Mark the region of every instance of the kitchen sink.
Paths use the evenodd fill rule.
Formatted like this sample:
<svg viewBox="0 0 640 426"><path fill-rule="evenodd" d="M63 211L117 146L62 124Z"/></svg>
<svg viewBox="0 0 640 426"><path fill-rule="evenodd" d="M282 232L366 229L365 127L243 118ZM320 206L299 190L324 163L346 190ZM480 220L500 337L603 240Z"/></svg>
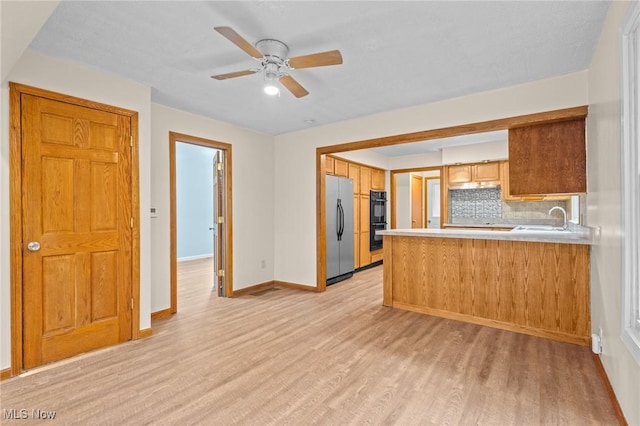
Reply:
<svg viewBox="0 0 640 426"><path fill-rule="evenodd" d="M518 232L518 231L531 232L571 232L567 229L563 229L562 227L557 227L549 225L519 225L514 228L513 231Z"/></svg>

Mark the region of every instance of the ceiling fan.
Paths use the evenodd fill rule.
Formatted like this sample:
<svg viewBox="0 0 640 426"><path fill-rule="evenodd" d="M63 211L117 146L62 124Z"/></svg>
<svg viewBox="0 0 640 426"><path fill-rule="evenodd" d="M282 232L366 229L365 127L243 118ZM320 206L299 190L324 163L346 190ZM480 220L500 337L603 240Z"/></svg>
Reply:
<svg viewBox="0 0 640 426"><path fill-rule="evenodd" d="M262 72L266 80L270 82L277 80L297 98L305 97L310 93L289 74L290 70L317 67L342 64L342 56L339 50L335 50L289 58L288 54L289 50L287 45L279 40L271 39L260 40L253 46L230 27L223 26L213 28L219 33L259 62L258 68L251 68L246 70L211 76L217 80L224 80ZM269 94L277 94L279 90L275 87L274 92Z"/></svg>

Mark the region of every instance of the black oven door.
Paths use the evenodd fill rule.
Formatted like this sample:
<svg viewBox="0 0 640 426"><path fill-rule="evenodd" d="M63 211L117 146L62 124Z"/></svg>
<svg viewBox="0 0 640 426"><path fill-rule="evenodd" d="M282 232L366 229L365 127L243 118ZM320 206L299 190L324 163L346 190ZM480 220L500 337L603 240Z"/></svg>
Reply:
<svg viewBox="0 0 640 426"><path fill-rule="evenodd" d="M376 230L382 230L386 229L386 224L371 224L370 229L370 251L378 250L383 248L383 235L376 235Z"/></svg>

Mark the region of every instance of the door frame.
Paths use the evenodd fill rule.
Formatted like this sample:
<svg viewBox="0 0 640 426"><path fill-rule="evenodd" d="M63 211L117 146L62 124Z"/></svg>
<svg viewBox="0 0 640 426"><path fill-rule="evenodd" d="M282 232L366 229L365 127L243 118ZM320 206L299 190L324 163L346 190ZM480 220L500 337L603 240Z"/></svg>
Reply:
<svg viewBox="0 0 640 426"><path fill-rule="evenodd" d="M10 205L10 275L11 297L11 376L21 374L23 367L23 295L22 210L22 137L21 96L25 94L125 116L130 119L132 140L131 157L131 212L133 219L131 257L131 295L134 301L132 312L132 340L144 337L140 330L140 215L139 192L139 157L138 112L60 93L16 83L9 82L9 175L10 187L9 191Z"/></svg>
<svg viewBox="0 0 640 426"><path fill-rule="evenodd" d="M434 171L439 171L441 177L442 175L444 167L442 166L428 166L430 167L411 168L390 170L390 229L396 229L396 218L397 214L396 209L396 198L397 194L396 183L397 175L407 173L416 173ZM443 208L447 208L443 204L443 196L447 196L441 192L441 215Z"/></svg>
<svg viewBox="0 0 640 426"><path fill-rule="evenodd" d="M225 293L229 298L233 296L233 273L232 268L233 262L232 249L233 245L232 220L232 145L227 143L170 131L169 136L170 210L170 313L174 315L177 311L177 220L176 181L176 143L180 142L192 144L224 151L224 163L226 202L225 220L226 230L226 254L224 267L225 275Z"/></svg>

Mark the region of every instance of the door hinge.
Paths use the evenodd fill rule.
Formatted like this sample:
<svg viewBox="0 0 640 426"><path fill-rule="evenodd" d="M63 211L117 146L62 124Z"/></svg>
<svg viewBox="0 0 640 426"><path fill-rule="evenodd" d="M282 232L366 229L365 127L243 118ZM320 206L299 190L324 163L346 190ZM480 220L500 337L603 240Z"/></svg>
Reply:
<svg viewBox="0 0 640 426"><path fill-rule="evenodd" d="M132 216L130 219L130 227L133 228L134 226L134 220Z"/></svg>
<svg viewBox="0 0 640 426"><path fill-rule="evenodd" d="M131 298L131 309L133 312L134 308L134 298Z"/></svg>
<svg viewBox="0 0 640 426"><path fill-rule="evenodd" d="M218 277L224 277L224 269L220 269L219 271L218 269Z"/></svg>
<svg viewBox="0 0 640 426"><path fill-rule="evenodd" d="M223 224L224 222L224 218L223 216L219 216L218 219L218 224Z"/></svg>
<svg viewBox="0 0 640 426"><path fill-rule="evenodd" d="M134 136L130 135L130 146L132 147L134 146L133 141L133 137Z"/></svg>
<svg viewBox="0 0 640 426"><path fill-rule="evenodd" d="M220 162L216 164L217 170L223 170L223 163Z"/></svg>

